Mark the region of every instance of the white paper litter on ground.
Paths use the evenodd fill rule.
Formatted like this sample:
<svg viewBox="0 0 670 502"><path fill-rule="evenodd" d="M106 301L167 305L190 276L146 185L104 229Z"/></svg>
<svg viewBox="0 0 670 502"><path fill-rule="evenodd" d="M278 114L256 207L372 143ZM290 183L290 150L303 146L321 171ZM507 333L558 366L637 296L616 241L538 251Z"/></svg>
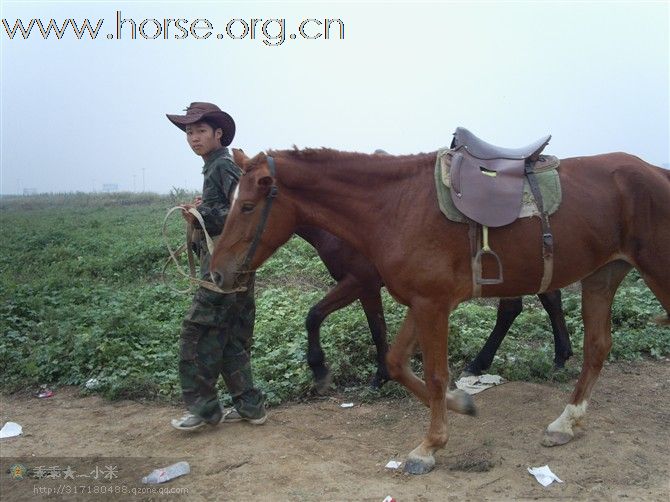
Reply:
<svg viewBox="0 0 670 502"><path fill-rule="evenodd" d="M457 388L460 389L469 394L475 394L492 387L504 383L502 377L498 375L485 374L478 376L474 376L461 377L456 383Z"/></svg>
<svg viewBox="0 0 670 502"><path fill-rule="evenodd" d="M547 465L540 467L528 468L528 472L536 478L539 483L546 487L550 485L553 481L557 481L563 484L563 481L556 476L550 469Z"/></svg>
<svg viewBox="0 0 670 502"><path fill-rule="evenodd" d="M94 378L91 378L85 382L85 387L90 390L96 389L99 385L99 383L98 379Z"/></svg>
<svg viewBox="0 0 670 502"><path fill-rule="evenodd" d="M340 406L343 408L350 408L354 406L354 403L350 402L352 403L342 403Z"/></svg>
<svg viewBox="0 0 670 502"><path fill-rule="evenodd" d="M12 422L7 422L0 431L0 438L7 438L14 437L18 436L22 434L22 426L16 423Z"/></svg>
<svg viewBox="0 0 670 502"><path fill-rule="evenodd" d="M390 460L386 465L385 467L391 469L397 469L402 463L403 462L392 460Z"/></svg>

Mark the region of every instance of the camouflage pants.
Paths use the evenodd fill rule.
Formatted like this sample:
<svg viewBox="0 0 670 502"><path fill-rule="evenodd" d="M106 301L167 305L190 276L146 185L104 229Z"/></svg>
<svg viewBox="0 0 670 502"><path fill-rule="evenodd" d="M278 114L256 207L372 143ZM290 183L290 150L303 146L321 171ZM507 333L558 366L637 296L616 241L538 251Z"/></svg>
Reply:
<svg viewBox="0 0 670 502"><path fill-rule="evenodd" d="M220 416L220 409L216 387L218 376L222 376L238 412L244 417L257 418L264 414L264 396L253 384L250 357L255 314L253 280L250 289L244 293L222 294L202 288L196 291L192 304L181 326L179 371L183 398L190 412L210 421L216 421ZM209 254L201 253L202 276L208 280Z"/></svg>

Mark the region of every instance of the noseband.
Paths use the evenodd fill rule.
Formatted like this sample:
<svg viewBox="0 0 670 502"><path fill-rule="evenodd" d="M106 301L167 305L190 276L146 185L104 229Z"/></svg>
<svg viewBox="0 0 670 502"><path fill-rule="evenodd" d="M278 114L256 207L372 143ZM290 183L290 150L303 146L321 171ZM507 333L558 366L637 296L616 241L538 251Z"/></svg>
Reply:
<svg viewBox="0 0 670 502"><path fill-rule="evenodd" d="M266 197L266 202L264 206L262 214L253 239L244 261L240 269L237 273L239 275L254 272L248 269L251 262L259 245L261 236L265 228L273 202L278 193L278 187L275 185L274 180L276 171L274 158L271 156L266 156L266 159L273 182Z"/></svg>

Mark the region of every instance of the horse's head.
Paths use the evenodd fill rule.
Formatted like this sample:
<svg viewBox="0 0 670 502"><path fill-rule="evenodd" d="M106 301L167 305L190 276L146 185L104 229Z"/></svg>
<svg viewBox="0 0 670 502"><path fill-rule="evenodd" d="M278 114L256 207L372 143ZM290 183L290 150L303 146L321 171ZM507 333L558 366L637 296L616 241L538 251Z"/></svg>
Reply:
<svg viewBox="0 0 670 502"><path fill-rule="evenodd" d="M233 149L235 163L242 169L243 173L235 192L222 234L216 244L211 261L210 272L215 283L223 290L230 290L245 283L249 273L253 271L272 255L274 251L290 238L295 228L294 212L287 196L281 196L276 179L274 158L262 153L249 160L242 150Z"/></svg>

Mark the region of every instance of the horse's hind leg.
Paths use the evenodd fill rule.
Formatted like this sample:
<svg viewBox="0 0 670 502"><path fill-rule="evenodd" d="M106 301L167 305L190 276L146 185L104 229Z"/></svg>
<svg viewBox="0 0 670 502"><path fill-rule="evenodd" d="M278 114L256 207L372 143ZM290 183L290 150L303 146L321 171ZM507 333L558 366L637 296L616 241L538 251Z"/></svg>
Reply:
<svg viewBox="0 0 670 502"><path fill-rule="evenodd" d="M370 288L361 294L360 299L371 332L372 338L377 350L377 371L372 383L373 388L379 388L390 379L386 363L386 355L388 351L387 332L387 327L385 322L383 306L379 288Z"/></svg>
<svg viewBox="0 0 670 502"><path fill-rule="evenodd" d="M360 284L353 276L347 275L330 290L325 297L310 309L305 322L308 335L308 346L307 355L308 363L313 373L315 381L315 388L318 393L325 392L330 385L331 378L329 370L325 363L325 356L320 343L320 327L327 316L336 311L350 304L358 298L361 292Z"/></svg>
<svg viewBox="0 0 670 502"><path fill-rule="evenodd" d="M623 221L628 228L625 253L632 259L633 265L637 268L645 282L665 309L665 317L658 319L659 324L670 325L670 244L670 172L662 170L653 174L637 169L634 177L626 177L616 178L623 196L624 217ZM643 178L649 175L649 179Z"/></svg>
<svg viewBox="0 0 670 502"><path fill-rule="evenodd" d="M621 282L631 268L631 264L621 261L616 261L607 264L586 278L582 280L582 314L584 325L584 358L581 373L572 395L570 402L559 417L546 428L542 444L546 446L554 446L567 443L574 437L573 426L577 424L585 414L588 399L612 345L611 334L611 307L615 292Z"/></svg>
<svg viewBox="0 0 670 502"><path fill-rule="evenodd" d="M483 371L489 368L499 347L517 316L522 312L523 307L522 302L522 298L501 298L498 305L496 323L485 344L477 355L462 372L461 376L477 375L481 375Z"/></svg>
<svg viewBox="0 0 670 502"><path fill-rule="evenodd" d="M636 257L636 267L639 271L644 281L654 294L666 312L666 315L658 319L657 322L662 325L670 325L670 261L668 254L669 247L662 249L656 249L640 251Z"/></svg>
<svg viewBox="0 0 670 502"><path fill-rule="evenodd" d="M670 326L670 263L665 278L660 278L656 275L641 273L642 277L647 285L654 294L666 312L666 314L655 319L657 323L663 326Z"/></svg>
<svg viewBox="0 0 670 502"><path fill-rule="evenodd" d="M545 310L550 318L554 339L555 352L554 361L555 368L563 368L567 359L573 355L573 353L562 306L561 290L555 290L540 294L538 296Z"/></svg>

